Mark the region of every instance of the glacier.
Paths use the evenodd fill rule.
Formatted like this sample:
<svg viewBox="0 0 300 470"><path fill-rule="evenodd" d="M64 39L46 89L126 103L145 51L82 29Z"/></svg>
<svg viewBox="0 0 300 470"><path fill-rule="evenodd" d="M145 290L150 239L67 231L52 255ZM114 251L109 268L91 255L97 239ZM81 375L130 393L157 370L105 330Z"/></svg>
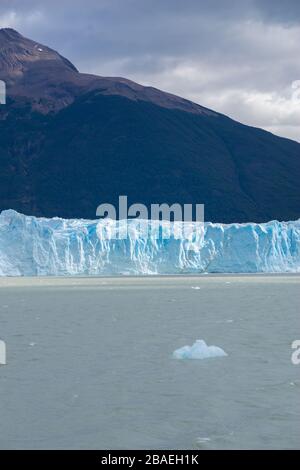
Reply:
<svg viewBox="0 0 300 470"><path fill-rule="evenodd" d="M207 222L203 224L193 223L193 238L158 235L168 233L171 226L158 220L150 232L136 231L136 221L131 219L119 221L71 219L54 218L50 219L23 215L12 210L5 210L0 213L0 276L25 276L128 275L208 273L300 273L300 220L287 222L271 221L267 223L224 224ZM116 239L115 233L121 233L126 227L129 236L125 239ZM180 228L183 222L173 222ZM144 221L145 225L153 221Z"/></svg>
<svg viewBox="0 0 300 470"><path fill-rule="evenodd" d="M204 340L199 339L195 341L195 343L191 346L186 345L178 349L173 352L173 358L182 360L187 359L204 359L218 357L223 357L228 355L222 348L213 345L209 347Z"/></svg>

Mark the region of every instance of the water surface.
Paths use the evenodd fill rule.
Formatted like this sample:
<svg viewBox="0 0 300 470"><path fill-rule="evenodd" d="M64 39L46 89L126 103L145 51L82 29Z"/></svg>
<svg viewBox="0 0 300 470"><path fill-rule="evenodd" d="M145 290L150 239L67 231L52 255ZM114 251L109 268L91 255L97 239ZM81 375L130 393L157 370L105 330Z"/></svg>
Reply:
<svg viewBox="0 0 300 470"><path fill-rule="evenodd" d="M0 367L0 449L105 449L167 448L187 449L272 448L285 449L300 448L300 367L291 363L291 343L299 338L300 276L195 276L189 277L85 278L0 278L0 338L6 341L8 365ZM179 361L172 358L172 351L186 344L191 344L198 338L224 349L229 356L201 361Z"/></svg>

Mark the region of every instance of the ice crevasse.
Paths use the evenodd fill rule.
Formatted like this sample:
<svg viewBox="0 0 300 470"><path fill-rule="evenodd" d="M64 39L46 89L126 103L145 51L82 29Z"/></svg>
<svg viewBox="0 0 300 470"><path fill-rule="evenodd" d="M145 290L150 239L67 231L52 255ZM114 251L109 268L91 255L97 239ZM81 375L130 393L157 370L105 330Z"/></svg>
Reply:
<svg viewBox="0 0 300 470"><path fill-rule="evenodd" d="M114 221L52 218L48 219L22 215L10 209L0 213L0 276L69 275L127 275L205 273L261 273L300 272L300 220L287 222L272 221L267 223L225 224L213 223L193 224L193 238L166 236L170 231L170 224L157 221L154 225L150 220L143 223L151 226L151 230L137 231L134 220ZM126 229L129 236L119 239L115 236ZM175 222L177 229L182 227L183 222Z"/></svg>

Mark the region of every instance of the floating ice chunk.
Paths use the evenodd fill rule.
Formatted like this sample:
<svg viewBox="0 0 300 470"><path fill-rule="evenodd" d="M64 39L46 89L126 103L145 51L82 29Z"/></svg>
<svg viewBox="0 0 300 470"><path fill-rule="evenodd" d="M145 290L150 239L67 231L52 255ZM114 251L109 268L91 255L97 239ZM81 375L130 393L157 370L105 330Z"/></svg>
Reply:
<svg viewBox="0 0 300 470"><path fill-rule="evenodd" d="M4 341L0 340L0 365L6 365L6 345Z"/></svg>
<svg viewBox="0 0 300 470"><path fill-rule="evenodd" d="M208 346L204 340L198 340L191 346L184 346L178 349L173 352L173 357L176 359L203 359L217 357L227 356L226 352L222 349L216 346Z"/></svg>
<svg viewBox="0 0 300 470"><path fill-rule="evenodd" d="M198 440L197 441L198 443L209 442L211 439L207 437L200 437L196 439Z"/></svg>
<svg viewBox="0 0 300 470"><path fill-rule="evenodd" d="M207 437L200 437L196 439L197 444L206 444L211 441L211 439Z"/></svg>

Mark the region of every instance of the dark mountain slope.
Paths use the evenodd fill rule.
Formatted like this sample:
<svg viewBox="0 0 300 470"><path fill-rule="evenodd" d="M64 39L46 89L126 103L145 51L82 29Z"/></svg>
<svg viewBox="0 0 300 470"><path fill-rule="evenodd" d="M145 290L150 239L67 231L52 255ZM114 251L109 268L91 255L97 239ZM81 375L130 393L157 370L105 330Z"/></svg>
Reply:
<svg viewBox="0 0 300 470"><path fill-rule="evenodd" d="M53 216L94 218L97 205L104 202L118 203L118 195L127 194L130 202L156 203L205 203L206 220L225 222L266 221L272 219L299 219L300 195L298 188L300 176L300 144L236 122L226 117L168 94L164 104L164 93L156 91L155 99L150 99L140 85L140 95L135 97L124 94L95 88L74 92L68 105L46 108L40 113L35 106L39 97L26 96L27 87L25 83L22 97L12 92L6 106L0 107L0 209L11 208L30 214ZM71 67L70 73L80 75Z"/></svg>

